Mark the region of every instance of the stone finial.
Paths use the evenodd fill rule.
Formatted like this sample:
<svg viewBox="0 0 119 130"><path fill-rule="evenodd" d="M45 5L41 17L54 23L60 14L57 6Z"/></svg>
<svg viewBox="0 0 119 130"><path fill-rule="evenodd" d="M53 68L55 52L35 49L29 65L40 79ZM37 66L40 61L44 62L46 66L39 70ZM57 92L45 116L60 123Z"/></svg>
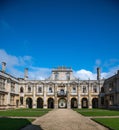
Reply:
<svg viewBox="0 0 119 130"><path fill-rule="evenodd" d="M28 68L25 68L24 73L24 79L27 80L28 78Z"/></svg>
<svg viewBox="0 0 119 130"><path fill-rule="evenodd" d="M2 62L2 72L5 72L6 70L6 62Z"/></svg>
<svg viewBox="0 0 119 130"><path fill-rule="evenodd" d="M97 80L100 80L100 68L98 66L97 71Z"/></svg>

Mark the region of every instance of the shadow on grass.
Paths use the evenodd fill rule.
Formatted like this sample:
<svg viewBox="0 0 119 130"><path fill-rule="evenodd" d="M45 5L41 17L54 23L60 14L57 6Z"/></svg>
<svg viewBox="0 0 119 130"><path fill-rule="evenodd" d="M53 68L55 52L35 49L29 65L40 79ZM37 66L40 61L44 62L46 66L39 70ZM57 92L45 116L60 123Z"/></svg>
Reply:
<svg viewBox="0 0 119 130"><path fill-rule="evenodd" d="M21 130L19 129L27 130L25 126L27 126L27 127L32 128L34 129L27 129L30 130L42 130L44 129L40 128L40 126L31 125L31 122L34 120L32 119L15 118L9 118L4 117L0 118L0 130ZM32 126L33 127L30 127L28 126Z"/></svg>
<svg viewBox="0 0 119 130"><path fill-rule="evenodd" d="M27 125L27 126L19 130L43 130L39 125L35 125L31 124L32 125Z"/></svg>

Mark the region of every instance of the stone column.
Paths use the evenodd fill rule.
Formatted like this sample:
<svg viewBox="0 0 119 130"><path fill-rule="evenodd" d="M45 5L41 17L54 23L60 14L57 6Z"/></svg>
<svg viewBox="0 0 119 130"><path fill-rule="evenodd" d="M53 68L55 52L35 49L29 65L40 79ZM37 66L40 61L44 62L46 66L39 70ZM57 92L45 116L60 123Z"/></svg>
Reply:
<svg viewBox="0 0 119 130"><path fill-rule="evenodd" d="M47 88L45 83L44 86L44 94L43 92L44 96L44 104L43 108L45 108L46 110L47 106L47 98L46 100Z"/></svg>
<svg viewBox="0 0 119 130"><path fill-rule="evenodd" d="M70 103L70 84L68 82L67 88L67 92L68 90L67 95L67 108L71 109L69 108L71 108Z"/></svg>
<svg viewBox="0 0 119 130"><path fill-rule="evenodd" d="M80 94L80 85L78 85L78 108L81 109L81 105Z"/></svg>
<svg viewBox="0 0 119 130"><path fill-rule="evenodd" d="M55 86L53 87L55 87L54 91L55 97L55 103L54 106L56 110L58 108L58 104L57 95L57 89L58 85L56 83Z"/></svg>
<svg viewBox="0 0 119 130"><path fill-rule="evenodd" d="M36 89L36 85L34 83L33 88L33 108L36 108L36 93L37 93Z"/></svg>
<svg viewBox="0 0 119 130"><path fill-rule="evenodd" d="M92 105L91 94L91 84L89 80L88 87L88 108L91 109L92 109Z"/></svg>

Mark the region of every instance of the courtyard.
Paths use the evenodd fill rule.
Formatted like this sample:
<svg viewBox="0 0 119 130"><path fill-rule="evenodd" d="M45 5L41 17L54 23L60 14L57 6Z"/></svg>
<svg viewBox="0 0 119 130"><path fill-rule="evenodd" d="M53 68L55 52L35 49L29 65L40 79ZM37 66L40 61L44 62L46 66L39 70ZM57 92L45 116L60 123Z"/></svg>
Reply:
<svg viewBox="0 0 119 130"><path fill-rule="evenodd" d="M8 110L0 111L0 129L9 130L88 130L107 130L111 129L115 130L119 130L119 111L98 109L52 109L18 109L16 110Z"/></svg>

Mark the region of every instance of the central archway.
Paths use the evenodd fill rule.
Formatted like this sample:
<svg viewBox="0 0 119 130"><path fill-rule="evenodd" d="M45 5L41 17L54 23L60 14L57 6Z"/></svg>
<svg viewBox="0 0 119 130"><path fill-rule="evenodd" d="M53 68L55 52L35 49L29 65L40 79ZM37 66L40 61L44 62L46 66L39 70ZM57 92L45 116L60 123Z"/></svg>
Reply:
<svg viewBox="0 0 119 130"><path fill-rule="evenodd" d="M77 99L76 98L72 98L71 101L71 108L77 108L78 106Z"/></svg>
<svg viewBox="0 0 119 130"><path fill-rule="evenodd" d="M41 98L37 98L37 108L43 108L43 99Z"/></svg>
<svg viewBox="0 0 119 130"><path fill-rule="evenodd" d="M28 108L32 108L32 98L28 97L26 100L27 109Z"/></svg>
<svg viewBox="0 0 119 130"><path fill-rule="evenodd" d="M53 98L49 98L48 101L48 108L54 108L54 99Z"/></svg>
<svg viewBox="0 0 119 130"><path fill-rule="evenodd" d="M65 98L60 98L58 101L58 108L67 108L67 102Z"/></svg>

